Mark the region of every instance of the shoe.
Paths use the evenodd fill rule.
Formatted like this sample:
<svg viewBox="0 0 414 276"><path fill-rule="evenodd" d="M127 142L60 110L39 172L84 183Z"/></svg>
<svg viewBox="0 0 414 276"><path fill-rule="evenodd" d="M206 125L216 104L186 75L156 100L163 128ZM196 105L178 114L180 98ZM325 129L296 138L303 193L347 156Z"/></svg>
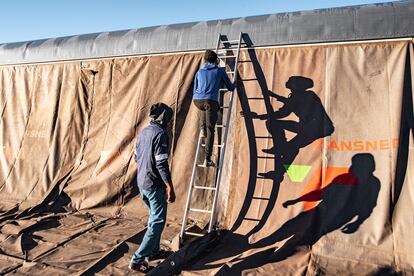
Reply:
<svg viewBox="0 0 414 276"><path fill-rule="evenodd" d="M130 263L128 267L129 267L129 269L143 273L145 273L149 272L151 268L147 262L145 261L140 261L142 262L134 263Z"/></svg>
<svg viewBox="0 0 414 276"><path fill-rule="evenodd" d="M276 154L274 147L273 147L269 149L263 149L262 152L269 154Z"/></svg>
<svg viewBox="0 0 414 276"><path fill-rule="evenodd" d="M171 255L173 253L170 251L162 250L158 250L160 251L156 254L147 258L149 259L147 260L152 261L161 259L165 259Z"/></svg>
<svg viewBox="0 0 414 276"><path fill-rule="evenodd" d="M216 166L214 162L211 160L209 160L205 159L203 165L205 167L214 167Z"/></svg>
<svg viewBox="0 0 414 276"><path fill-rule="evenodd" d="M200 131L199 137L202 138L206 138L207 134L206 136L206 130L202 129Z"/></svg>

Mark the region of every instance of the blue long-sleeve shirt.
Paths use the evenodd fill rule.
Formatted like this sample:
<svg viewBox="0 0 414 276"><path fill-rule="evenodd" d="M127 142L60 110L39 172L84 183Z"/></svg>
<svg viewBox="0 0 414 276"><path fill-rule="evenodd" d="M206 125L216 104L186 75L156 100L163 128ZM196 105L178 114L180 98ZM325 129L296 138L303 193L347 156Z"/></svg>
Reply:
<svg viewBox="0 0 414 276"><path fill-rule="evenodd" d="M219 101L219 90L221 84L223 81L228 90L233 91L235 88L229 79L225 71L221 68L220 68L215 64L210 63L206 63L203 67L198 70L195 76L194 85L194 92L193 99L198 100L210 100Z"/></svg>
<svg viewBox="0 0 414 276"><path fill-rule="evenodd" d="M143 129L139 135L137 140L136 147L135 160L137 164L137 183L139 188L142 189L151 191L160 188L165 188L165 183L171 182L171 177L168 164L168 135L165 129L164 129L156 123L151 122L149 126Z"/></svg>

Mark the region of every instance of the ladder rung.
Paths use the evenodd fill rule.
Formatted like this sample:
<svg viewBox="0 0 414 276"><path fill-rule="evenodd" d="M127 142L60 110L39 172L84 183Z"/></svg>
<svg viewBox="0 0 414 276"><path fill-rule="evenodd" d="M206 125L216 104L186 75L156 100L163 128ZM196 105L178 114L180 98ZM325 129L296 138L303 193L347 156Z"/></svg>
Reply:
<svg viewBox="0 0 414 276"><path fill-rule="evenodd" d="M225 128L227 126L225 125L216 125L216 128Z"/></svg>
<svg viewBox="0 0 414 276"><path fill-rule="evenodd" d="M198 189L211 190L216 190L216 188L214 187L198 186L194 186L194 188Z"/></svg>
<svg viewBox="0 0 414 276"><path fill-rule="evenodd" d="M227 108L229 108L229 106L221 106L220 108L222 109Z"/></svg>
<svg viewBox="0 0 414 276"><path fill-rule="evenodd" d="M210 213L213 211L209 210L199 209L193 208L188 209L191 211L198 212L206 213Z"/></svg>
<svg viewBox="0 0 414 276"><path fill-rule="evenodd" d="M204 168L216 168L216 166L207 166L203 164L197 164L197 167Z"/></svg>
<svg viewBox="0 0 414 276"><path fill-rule="evenodd" d="M252 199L259 200L270 200L270 198L258 197L252 197Z"/></svg>
<svg viewBox="0 0 414 276"><path fill-rule="evenodd" d="M229 90L225 88L221 88L221 89L218 90L220 91L227 91Z"/></svg>
<svg viewBox="0 0 414 276"><path fill-rule="evenodd" d="M213 147L223 147L223 144L213 144ZM204 147L207 145L205 144L200 145L203 147Z"/></svg>
<svg viewBox="0 0 414 276"><path fill-rule="evenodd" d="M221 40L223 44L224 43L233 43L237 42L238 44L239 40Z"/></svg>
<svg viewBox="0 0 414 276"><path fill-rule="evenodd" d="M234 74L236 72L232 71L226 71L226 73L230 74Z"/></svg>
<svg viewBox="0 0 414 276"><path fill-rule="evenodd" d="M200 237L204 236L204 234L192 232L186 231L184 233L188 235Z"/></svg>
<svg viewBox="0 0 414 276"><path fill-rule="evenodd" d="M248 218L244 218L244 220L253 221L258 221L256 222L260 221L260 219Z"/></svg>
<svg viewBox="0 0 414 276"><path fill-rule="evenodd" d="M228 55L220 56L221 55L217 56L221 59L230 58L234 58L237 56L233 55Z"/></svg>
<svg viewBox="0 0 414 276"><path fill-rule="evenodd" d="M220 47L219 50L237 50L238 48L238 44L229 43L227 44L231 46L228 47L224 46L225 47ZM232 48L231 45L235 45L236 47L233 46Z"/></svg>

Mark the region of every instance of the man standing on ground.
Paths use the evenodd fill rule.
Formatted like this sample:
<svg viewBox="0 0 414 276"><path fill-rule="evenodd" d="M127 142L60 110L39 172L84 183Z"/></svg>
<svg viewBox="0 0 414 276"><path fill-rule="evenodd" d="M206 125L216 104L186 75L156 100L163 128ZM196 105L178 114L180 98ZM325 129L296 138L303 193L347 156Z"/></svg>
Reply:
<svg viewBox="0 0 414 276"><path fill-rule="evenodd" d="M202 138L206 138L205 157L204 166L215 166L214 162L211 159L213 147L215 127L218 117L218 112L220 108L219 103L219 89L223 81L229 91L233 91L235 87L231 82L223 69L218 67L219 62L217 54L213 50L208 50L205 52L204 59L205 63L203 67L199 69L195 76L193 100L197 108L201 110L200 125L201 123L200 136Z"/></svg>
<svg viewBox="0 0 414 276"><path fill-rule="evenodd" d="M149 210L149 216L147 230L140 246L133 256L130 263L129 268L144 273L148 272L150 268L146 258L151 259L156 259L165 252L160 252L160 242L161 234L166 223L167 207L167 202L172 203L175 201L175 195L168 164L168 135L166 129L173 113L172 109L163 103L158 103L151 106L150 111L151 122L147 127L142 130L137 140L135 158L137 165L137 182L140 193L145 204Z"/></svg>

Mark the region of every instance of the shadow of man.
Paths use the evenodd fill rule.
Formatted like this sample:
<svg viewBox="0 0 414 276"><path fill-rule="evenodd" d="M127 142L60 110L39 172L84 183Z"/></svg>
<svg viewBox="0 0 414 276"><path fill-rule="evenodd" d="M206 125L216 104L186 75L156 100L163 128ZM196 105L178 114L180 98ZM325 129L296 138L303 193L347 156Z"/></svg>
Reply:
<svg viewBox="0 0 414 276"><path fill-rule="evenodd" d="M222 272L216 275L222 275L230 273L232 275L239 275L243 270L247 269L256 268L266 264L281 261L294 254L300 246L310 246L314 244L323 236L335 230L340 229L343 234L350 234L356 232L362 223L369 217L377 203L377 199L380 189L380 182L378 178L373 175L375 168L375 161L372 155L368 153L361 153L353 156L352 163L348 173L337 176L332 182L325 187L321 189L313 191L295 199L284 202L283 205L286 208L291 205L301 202L321 200L317 206L308 211L304 211L294 218L288 221L275 232L267 237L256 242L252 247L259 248L271 245L282 240L288 239L280 248L274 247L254 254L244 259L232 267L224 266Z"/></svg>
<svg viewBox="0 0 414 276"><path fill-rule="evenodd" d="M313 87L314 83L312 79L302 76L290 76L285 85L291 92L288 97L281 96L266 89L262 90L265 98L273 97L284 104L279 110L274 111L268 99L267 113L260 115L254 112L242 112L243 116L252 119L266 120L266 126L271 136L274 146L269 149L263 149L263 152L274 155L274 169L270 171L257 173L257 178L273 179L273 187L265 209L257 224L247 235L249 236L257 232L263 227L274 208L280 184L282 183L286 170L284 168L290 166L298 154L300 149L310 144L317 139L327 136L333 133L334 127L332 122L324 108L320 99L317 94L309 89ZM297 133L289 142L286 137L286 130ZM298 121L283 119L292 113L297 116Z"/></svg>
<svg viewBox="0 0 414 276"><path fill-rule="evenodd" d="M332 122L325 110L320 99L315 92L308 90L314 86L313 80L309 78L301 76L291 76L284 86L292 91L288 97L284 97L270 91L267 91L268 96L273 97L284 104L280 109L269 114L265 114L259 115L253 112L249 115L253 118L266 120L266 127L276 143L272 148L262 150L266 153L273 154L283 162L277 162L282 165L274 170L276 171L258 174L266 178L282 179L284 172L283 163L288 165L294 160L300 149L310 144L317 139L331 135L334 131L334 127ZM297 134L289 141L286 139L285 129ZM281 120L293 113L298 117L298 121L288 120Z"/></svg>

